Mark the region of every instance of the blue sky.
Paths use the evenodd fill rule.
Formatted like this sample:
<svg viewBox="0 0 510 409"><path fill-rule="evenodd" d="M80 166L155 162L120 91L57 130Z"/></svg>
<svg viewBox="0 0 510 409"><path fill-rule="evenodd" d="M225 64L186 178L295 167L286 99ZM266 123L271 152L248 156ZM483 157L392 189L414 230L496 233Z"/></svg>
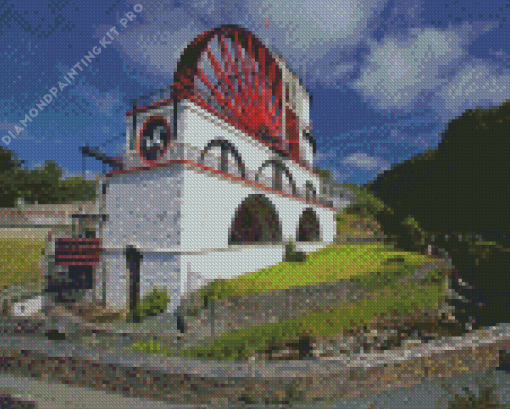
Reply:
<svg viewBox="0 0 510 409"><path fill-rule="evenodd" d="M50 0L4 1L0 2L1 70L3 84L0 88L0 138L12 132L43 97L61 82L66 84L9 145L31 167L53 159L71 175L82 171L82 160L78 148L84 144L103 145L107 154L118 155L124 146L125 118L131 100L171 84L177 63L184 48L197 34L222 24L238 24L251 31L283 56L313 96L311 115L318 148L315 164L332 169L336 180L341 183L366 183L391 166L436 146L447 123L466 109L495 106L510 98L510 4L507 0L463 1L359 0L320 1L316 0L211 0L189 1L153 0ZM101 53L67 85L64 77L93 47L101 47ZM88 172L101 172L101 166L94 160L86 159ZM133 12L134 20L120 24L127 12ZM109 31L105 46L100 43ZM141 12L134 11L137 4L142 6Z"/></svg>

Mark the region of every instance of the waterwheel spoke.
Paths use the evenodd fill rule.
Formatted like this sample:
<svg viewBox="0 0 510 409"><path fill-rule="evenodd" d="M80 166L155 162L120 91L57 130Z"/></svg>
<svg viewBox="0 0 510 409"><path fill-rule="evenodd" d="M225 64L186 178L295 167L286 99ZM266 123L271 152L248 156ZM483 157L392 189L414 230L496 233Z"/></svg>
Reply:
<svg viewBox="0 0 510 409"><path fill-rule="evenodd" d="M223 46L221 46L222 37L217 40L220 42L222 58L224 62L225 69L222 69L220 63L214 56L210 57L211 61L218 67L214 69L216 70L221 77L222 81L228 88L228 92L230 92L229 98L234 99L236 107L241 107L244 103L241 98L239 94L236 90L230 78L231 73L233 68L232 65L232 59L224 41L223 42ZM239 110L237 110L236 115L239 116L240 114Z"/></svg>
<svg viewBox="0 0 510 409"><path fill-rule="evenodd" d="M189 56L180 60L174 83L174 92L181 97L195 99L205 106L225 116L228 121L256 138L265 140L268 144L282 145L281 136L287 124L283 120L284 99L282 74L280 66L271 53L260 41L251 34L240 28L227 27L208 32L198 37L196 41L188 47Z"/></svg>
<svg viewBox="0 0 510 409"><path fill-rule="evenodd" d="M250 80L252 79L250 71L250 66L251 66L250 62L251 50L251 36L248 39L248 50L244 54L246 58L241 57L241 62L244 69L244 79L243 83L247 84L247 93L249 104L252 105L254 98L252 84Z"/></svg>
<svg viewBox="0 0 510 409"><path fill-rule="evenodd" d="M236 97L236 91L231 79L233 71L237 77L237 66L233 63L231 54L226 43L223 35L219 35L219 39L222 56L222 60L224 61L226 72L227 79L229 88Z"/></svg>
<svg viewBox="0 0 510 409"><path fill-rule="evenodd" d="M212 67L214 71L216 78L220 80L219 82L221 87L222 88L223 88L223 84L228 85L228 82L226 74L223 70L220 64L214 55L209 46L206 51Z"/></svg>
<svg viewBox="0 0 510 409"><path fill-rule="evenodd" d="M247 90L245 86L245 82L241 79L242 74L242 70L237 70L237 64L241 65L240 69L244 69L243 61L244 61L242 54L243 54L242 49L240 45L238 36L238 32L235 33L234 49L236 61L236 71L238 88L242 99L242 104L241 109L244 110L248 107L247 94Z"/></svg>
<svg viewBox="0 0 510 409"><path fill-rule="evenodd" d="M220 104L222 106L226 105L230 108L233 113L234 113L238 110L232 105L230 101L223 96L211 82L209 79L202 70L203 69L198 68L197 70L197 74L199 78L204 84L214 95Z"/></svg>

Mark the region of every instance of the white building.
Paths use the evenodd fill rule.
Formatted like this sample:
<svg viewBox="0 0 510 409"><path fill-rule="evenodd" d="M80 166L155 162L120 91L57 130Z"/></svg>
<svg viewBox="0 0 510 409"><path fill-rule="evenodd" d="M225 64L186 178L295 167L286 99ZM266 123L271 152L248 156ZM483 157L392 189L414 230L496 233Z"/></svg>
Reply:
<svg viewBox="0 0 510 409"><path fill-rule="evenodd" d="M332 243L336 231L335 210L323 191L320 178L312 170L315 142L311 133L309 114L310 96L281 59L274 55L251 33L236 26L223 26L199 35L187 48L177 68L170 98L137 107L127 114L126 155L122 169L111 171L104 179L99 228L90 234L97 237L95 243L102 248L101 257L92 259L62 258L62 243L57 244L57 270L73 269L75 275L86 274L88 295L115 309L133 308L152 288L166 288L171 298L170 311L175 309L185 293L217 278L227 278L269 267L282 261L285 241L294 240L304 251L320 248ZM69 268L70 260L79 265Z"/></svg>

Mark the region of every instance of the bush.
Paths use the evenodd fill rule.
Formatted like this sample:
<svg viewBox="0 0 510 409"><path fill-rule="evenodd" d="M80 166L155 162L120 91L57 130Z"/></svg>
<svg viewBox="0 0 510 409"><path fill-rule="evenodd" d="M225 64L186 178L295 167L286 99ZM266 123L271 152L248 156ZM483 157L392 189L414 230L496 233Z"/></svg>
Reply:
<svg viewBox="0 0 510 409"><path fill-rule="evenodd" d="M388 210L390 210L378 197L371 192L365 187L352 187L351 185L350 189L354 194L356 198L355 202L347 206L345 210L346 214L353 215L357 215L361 217L370 217L374 216L378 212Z"/></svg>
<svg viewBox="0 0 510 409"><path fill-rule="evenodd" d="M418 252L422 254L426 251L427 246L429 242L429 234L421 228L420 224L415 220L413 216L409 215L401 223L403 226L406 233L406 236L410 241L409 245L411 249Z"/></svg>
<svg viewBox="0 0 510 409"><path fill-rule="evenodd" d="M291 241L286 245L286 249L284 261L287 262L304 262L306 259L306 253L298 251L295 250L295 246L293 242Z"/></svg>
<svg viewBox="0 0 510 409"><path fill-rule="evenodd" d="M148 316L155 316L166 311L169 300L169 297L166 290L162 290L154 289L150 294L145 297L140 304L136 309L133 314L135 319L139 321Z"/></svg>

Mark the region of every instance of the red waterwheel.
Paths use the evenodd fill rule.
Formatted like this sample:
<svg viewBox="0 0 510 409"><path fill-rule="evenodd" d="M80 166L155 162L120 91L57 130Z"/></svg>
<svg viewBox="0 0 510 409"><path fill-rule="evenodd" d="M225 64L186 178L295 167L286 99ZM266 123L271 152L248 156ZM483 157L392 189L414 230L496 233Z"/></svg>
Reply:
<svg viewBox="0 0 510 409"><path fill-rule="evenodd" d="M241 28L234 26L223 26L202 34L189 44L178 64L174 78L173 91L179 99L189 99L221 117L229 123L271 146L280 149L286 148L282 139L283 122L282 117L283 106L282 95L282 71L271 53L255 35Z"/></svg>

